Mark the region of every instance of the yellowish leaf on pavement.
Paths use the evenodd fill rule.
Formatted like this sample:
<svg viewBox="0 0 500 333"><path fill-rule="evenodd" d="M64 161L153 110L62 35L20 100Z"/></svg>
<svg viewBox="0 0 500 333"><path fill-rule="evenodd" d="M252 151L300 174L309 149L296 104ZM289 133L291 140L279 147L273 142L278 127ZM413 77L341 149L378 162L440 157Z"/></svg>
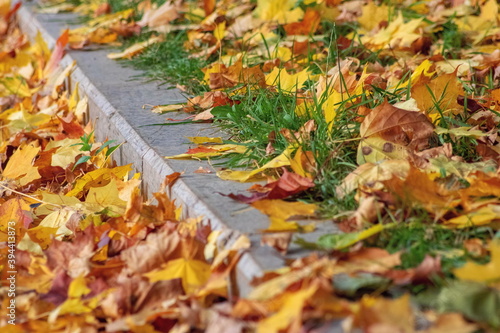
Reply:
<svg viewBox="0 0 500 333"><path fill-rule="evenodd" d="M138 54L148 47L163 40L163 38L159 36L154 36L145 41L136 43L129 47L123 51L118 53L110 53L106 56L110 59L120 59L125 58L129 59Z"/></svg>
<svg viewBox="0 0 500 333"><path fill-rule="evenodd" d="M259 210L263 213L271 217L283 220L286 220L292 217L298 216L303 217L310 217L314 216L317 209L317 205L300 202L288 202L283 200L277 199L264 199L253 202L251 205L255 208Z"/></svg>
<svg viewBox="0 0 500 333"><path fill-rule="evenodd" d="M290 165L290 155L293 150L293 147L289 146L284 152L273 159L259 168L252 170L248 171L244 170L243 171L237 170L224 170L217 172L217 176L225 180L230 180L243 182L255 180L260 173L268 169L272 169Z"/></svg>

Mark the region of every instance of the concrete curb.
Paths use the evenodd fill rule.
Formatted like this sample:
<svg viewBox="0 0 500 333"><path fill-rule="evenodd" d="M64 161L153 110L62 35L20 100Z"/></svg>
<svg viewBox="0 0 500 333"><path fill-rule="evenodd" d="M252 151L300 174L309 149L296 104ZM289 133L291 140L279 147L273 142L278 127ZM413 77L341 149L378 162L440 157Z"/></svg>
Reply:
<svg viewBox="0 0 500 333"><path fill-rule="evenodd" d="M142 173L142 191L147 194L157 191L165 176L174 172L185 172L171 189L171 197L183 206L188 216L194 217L201 216L212 225L212 229L223 230L221 243L229 245L243 233L249 235L253 247L242 256L238 264L232 292L244 296L251 290L250 282L253 278L261 276L266 271L284 266L284 258L270 247L260 245L260 235L257 230L268 228L268 218L256 210L220 195L217 193L241 193L250 185L223 181L214 174L197 174L193 172L199 167L212 168L205 161L166 160L162 157L186 152L187 148L185 136L213 136L219 134L215 128L208 124L191 124L175 126L155 127L146 125L164 122L163 118L141 108L145 104L166 104L183 102L185 98L179 90L163 88L152 82L131 81L131 77L138 76L140 72L129 68L125 68L117 62L106 58L106 54L112 51L103 49L94 51L69 51L62 61L64 67L76 60L77 66L69 78L69 85L73 90L78 82L80 96L88 96L89 104L88 116L94 125L96 139L101 140L108 138L124 143L113 156L119 165L132 163L135 171ZM67 22L76 17L72 14L36 14L34 4L25 3L17 13L21 28L32 39L39 30L49 46L53 47L62 30L69 27ZM300 236L308 240L315 240L317 236L326 232L335 232L333 226L326 227L322 223L316 232ZM304 253L298 246L292 245L291 251L293 258Z"/></svg>

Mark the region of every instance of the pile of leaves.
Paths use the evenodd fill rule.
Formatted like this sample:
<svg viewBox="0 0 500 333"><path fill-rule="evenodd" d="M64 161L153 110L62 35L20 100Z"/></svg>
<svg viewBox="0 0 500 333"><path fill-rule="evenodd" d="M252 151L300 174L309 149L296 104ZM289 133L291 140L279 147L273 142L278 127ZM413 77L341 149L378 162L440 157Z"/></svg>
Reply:
<svg viewBox="0 0 500 333"><path fill-rule="evenodd" d="M40 39L32 47L12 23L5 26L2 57L9 60L2 70L2 99L8 102L2 111L5 132L2 210L22 217L16 228L19 284L24 288L17 304L24 329L61 332L66 325L111 331L250 331L271 332L328 331L340 320L345 331L356 328L372 332L453 332L496 331L500 326L500 276L498 134L500 93L498 75L500 56L497 44L499 12L497 1L419 1L378 2L364 1L213 1L111 2L52 3L51 11L72 10L94 17L85 26L63 34L51 57ZM127 179L128 167L110 167L108 159L111 144L91 144L76 121L85 102L62 88L63 79L71 69L55 69L66 43L75 50L122 40L130 44L123 52L110 54L110 58L144 59L181 34L185 48L198 63L205 63L198 85L206 92L190 99L187 105L163 105L152 108L155 112L186 111L191 121L211 121L229 129L230 141L219 138L189 138L197 146L174 158L201 158L228 157L232 168L217 170L220 178L235 181L267 180L267 184L250 187L251 194L226 194L271 216L269 229L276 237L269 243L285 253L291 232L309 232L315 225L298 223L297 217L329 217L347 233L322 236L315 244L299 240L302 245L320 251L253 281L255 288L247 298L227 297L227 279L248 242L243 236L226 250L216 251L218 234L194 220L181 220L171 200L157 193L158 206L142 203L135 178ZM20 160L30 161L26 170L17 169ZM4 9L5 22L12 22L11 10ZM178 87L193 92L191 84ZM1 226L8 231L8 218Z"/></svg>

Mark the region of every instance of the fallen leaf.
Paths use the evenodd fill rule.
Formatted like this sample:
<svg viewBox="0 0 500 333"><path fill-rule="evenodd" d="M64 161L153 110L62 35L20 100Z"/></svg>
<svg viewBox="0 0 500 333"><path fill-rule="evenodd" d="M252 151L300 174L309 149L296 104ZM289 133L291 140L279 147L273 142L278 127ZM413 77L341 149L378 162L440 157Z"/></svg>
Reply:
<svg viewBox="0 0 500 333"><path fill-rule="evenodd" d="M210 275L210 265L204 262L197 260L182 258L178 258L165 263L161 269L149 272L143 275L149 278L150 282L180 278L184 289L187 294L191 294L206 283Z"/></svg>
<svg viewBox="0 0 500 333"><path fill-rule="evenodd" d="M497 282L500 278L500 242L494 240L489 243L489 249L491 253L491 261L488 263L483 265L470 261L460 268L453 269L453 272L457 278L463 280L467 280L479 282L487 282L485 283Z"/></svg>
<svg viewBox="0 0 500 333"><path fill-rule="evenodd" d="M263 20L270 21L275 21L281 24L288 23L297 22L303 17L304 13L299 7L295 7L296 5L295 0L257 0L257 6L253 13L258 17Z"/></svg>
<svg viewBox="0 0 500 333"><path fill-rule="evenodd" d="M308 7L301 22L294 22L286 24L283 27L288 35L306 35L313 34L319 26L321 16L319 12L315 10Z"/></svg>
<svg viewBox="0 0 500 333"><path fill-rule="evenodd" d="M429 82L425 79L415 83L411 88L411 95L417 102L419 109L427 113L432 120L435 121L441 118L441 114L447 115L451 113L456 114L463 112L464 107L458 104L457 99L460 95L464 97L465 93L455 71L453 73L441 75Z"/></svg>
<svg viewBox="0 0 500 333"><path fill-rule="evenodd" d="M276 67L270 73L265 76L266 84L269 86L275 86L284 91L288 92L293 93L302 88L305 82L311 78L311 74L305 69L302 71L295 74L290 74L284 69L280 69Z"/></svg>
<svg viewBox="0 0 500 333"><path fill-rule="evenodd" d="M344 233L324 235L319 238L317 242L318 245L325 249L339 250L351 246L356 243L374 235L384 230L395 226L395 224L385 224L387 225L379 224L371 227L361 231L352 233Z"/></svg>
<svg viewBox="0 0 500 333"><path fill-rule="evenodd" d="M140 53L144 50L150 46L163 40L163 38L159 36L153 36L148 39L148 40L141 42L136 43L132 45L123 51L118 53L110 53L106 56L110 59L121 59L125 58L129 59Z"/></svg>
<svg viewBox="0 0 500 333"><path fill-rule="evenodd" d="M286 220L293 217L310 217L314 216L317 208L316 204L310 204L299 202L288 202L283 200L275 199L264 199L252 203L251 205L255 208L259 210L263 213L271 217L279 219Z"/></svg>
<svg viewBox="0 0 500 333"><path fill-rule="evenodd" d="M366 331L381 332L414 332L415 318L410 305L410 298L408 294L404 294L403 296L393 300L380 297L364 296L361 300L359 309L356 313L354 319L354 326Z"/></svg>
<svg viewBox="0 0 500 333"><path fill-rule="evenodd" d="M259 168L250 171L230 170L223 170L216 173L218 177L224 180L230 180L243 182L255 180L255 178L259 178L259 174L268 169L273 169L282 167L290 165L290 155L294 147L290 146L286 149L279 155Z"/></svg>
<svg viewBox="0 0 500 333"><path fill-rule="evenodd" d="M408 146L417 150L422 150L427 144L428 137L433 133L434 128L425 115L418 112L405 110L394 107L387 102L384 103L372 110L366 117L360 127L360 134L362 138L370 138L377 137L395 144L404 146Z"/></svg>
<svg viewBox="0 0 500 333"><path fill-rule="evenodd" d="M317 290L318 286L313 285L295 292L291 292L286 295L283 301L282 306L278 312L259 322L257 326L257 332L262 333L266 332L273 333L277 333L285 329L289 332L296 332L300 329L302 320L302 312L307 302L314 294Z"/></svg>
<svg viewBox="0 0 500 333"><path fill-rule="evenodd" d="M16 150L9 160L5 168L2 173L3 177L14 179L19 179L20 186L23 186L41 177L38 171L38 168L34 167L33 164L35 157L40 153L40 148L32 144L28 144L20 147Z"/></svg>

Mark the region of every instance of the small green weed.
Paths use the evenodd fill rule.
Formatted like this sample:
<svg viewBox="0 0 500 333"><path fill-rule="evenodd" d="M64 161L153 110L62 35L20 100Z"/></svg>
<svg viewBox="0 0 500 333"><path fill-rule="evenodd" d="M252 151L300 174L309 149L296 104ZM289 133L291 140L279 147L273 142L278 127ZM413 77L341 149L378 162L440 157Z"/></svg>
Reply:
<svg viewBox="0 0 500 333"><path fill-rule="evenodd" d="M79 165L88 162L93 156L97 156L102 152L104 152L106 160L110 157L113 152L121 146L120 144L114 146L110 146L117 140L108 140L101 144L99 148L93 151L92 148L93 148L94 134L94 130L90 134L86 134L81 137L80 136L81 142L74 144L70 146L81 146L79 150L84 153L75 163L73 167L73 171Z"/></svg>

